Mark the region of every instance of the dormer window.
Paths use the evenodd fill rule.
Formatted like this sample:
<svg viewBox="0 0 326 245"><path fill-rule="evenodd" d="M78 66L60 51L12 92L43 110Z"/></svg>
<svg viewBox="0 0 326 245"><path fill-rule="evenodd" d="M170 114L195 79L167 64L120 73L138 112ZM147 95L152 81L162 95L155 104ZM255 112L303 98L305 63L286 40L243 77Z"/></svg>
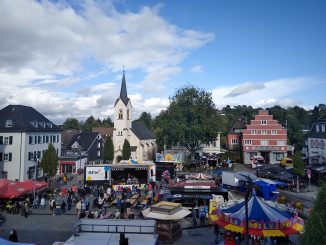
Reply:
<svg viewBox="0 0 326 245"><path fill-rule="evenodd" d="M317 132L321 131L319 130L319 126L320 125L316 124L316 132Z"/></svg>
<svg viewBox="0 0 326 245"><path fill-rule="evenodd" d="M6 128L10 128L14 125L13 124L12 120L6 120L5 122L5 126Z"/></svg>
<svg viewBox="0 0 326 245"><path fill-rule="evenodd" d="M118 119L121 119L119 120L123 119L123 113L121 109L120 108L118 115Z"/></svg>
<svg viewBox="0 0 326 245"><path fill-rule="evenodd" d="M267 125L267 120L261 120L261 125Z"/></svg>

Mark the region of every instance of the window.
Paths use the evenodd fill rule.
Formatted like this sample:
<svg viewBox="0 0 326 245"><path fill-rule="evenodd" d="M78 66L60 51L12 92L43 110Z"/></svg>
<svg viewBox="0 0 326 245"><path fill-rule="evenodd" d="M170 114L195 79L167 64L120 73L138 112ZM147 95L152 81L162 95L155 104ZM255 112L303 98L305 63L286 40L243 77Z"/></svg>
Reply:
<svg viewBox="0 0 326 245"><path fill-rule="evenodd" d="M101 155L101 151L97 151L97 156L100 156Z"/></svg>
<svg viewBox="0 0 326 245"><path fill-rule="evenodd" d="M244 140L244 145L251 145L252 144L252 140Z"/></svg>
<svg viewBox="0 0 326 245"><path fill-rule="evenodd" d="M261 145L264 146L268 146L269 144L268 140L261 140Z"/></svg>
<svg viewBox="0 0 326 245"><path fill-rule="evenodd" d="M238 144L238 139L234 138L232 139L231 140L231 144Z"/></svg>
<svg viewBox="0 0 326 245"><path fill-rule="evenodd" d="M5 123L5 127L8 128L12 127L12 120L6 120Z"/></svg>
<svg viewBox="0 0 326 245"><path fill-rule="evenodd" d="M316 132L319 132L319 126L320 125L316 124Z"/></svg>
<svg viewBox="0 0 326 245"><path fill-rule="evenodd" d="M277 130L272 130L271 133L272 135L276 135L277 134Z"/></svg>
<svg viewBox="0 0 326 245"><path fill-rule="evenodd" d="M37 143L40 144L42 143L42 137L40 135L36 138L38 138Z"/></svg>
<svg viewBox="0 0 326 245"><path fill-rule="evenodd" d="M261 120L261 125L267 125L267 120Z"/></svg>
<svg viewBox="0 0 326 245"><path fill-rule="evenodd" d="M261 130L261 134L263 135L267 135L268 131L266 130Z"/></svg>
<svg viewBox="0 0 326 245"><path fill-rule="evenodd" d="M285 146L285 141L283 140L277 140L277 145L280 146Z"/></svg>
<svg viewBox="0 0 326 245"><path fill-rule="evenodd" d="M251 130L251 134L257 134L257 131L255 130Z"/></svg>
<svg viewBox="0 0 326 245"><path fill-rule="evenodd" d="M46 143L49 143L49 137L50 136L46 135Z"/></svg>
<svg viewBox="0 0 326 245"><path fill-rule="evenodd" d="M34 144L37 144L37 136L34 136Z"/></svg>
<svg viewBox="0 0 326 245"><path fill-rule="evenodd" d="M12 161L12 153L5 153L3 156L3 160L6 161Z"/></svg>
<svg viewBox="0 0 326 245"><path fill-rule="evenodd" d="M118 119L123 119L123 113L121 109L120 108L118 115Z"/></svg>
<svg viewBox="0 0 326 245"><path fill-rule="evenodd" d="M100 148L101 147L101 143L99 142L97 146L97 148Z"/></svg>
<svg viewBox="0 0 326 245"><path fill-rule="evenodd" d="M325 124L322 124L321 127L321 131L324 132L325 132Z"/></svg>
<svg viewBox="0 0 326 245"><path fill-rule="evenodd" d="M127 110L127 120L130 120L130 110Z"/></svg>
<svg viewBox="0 0 326 245"><path fill-rule="evenodd" d="M4 137L4 141L3 144L8 145L9 143L9 137Z"/></svg>
<svg viewBox="0 0 326 245"><path fill-rule="evenodd" d="M42 138L42 143L45 143L45 135L43 135Z"/></svg>
<svg viewBox="0 0 326 245"><path fill-rule="evenodd" d="M34 137L33 136L29 136L29 144L34 144L34 140L33 142Z"/></svg>
<svg viewBox="0 0 326 245"><path fill-rule="evenodd" d="M275 157L277 161L281 161L282 158L284 158L284 153L275 153L276 156Z"/></svg>

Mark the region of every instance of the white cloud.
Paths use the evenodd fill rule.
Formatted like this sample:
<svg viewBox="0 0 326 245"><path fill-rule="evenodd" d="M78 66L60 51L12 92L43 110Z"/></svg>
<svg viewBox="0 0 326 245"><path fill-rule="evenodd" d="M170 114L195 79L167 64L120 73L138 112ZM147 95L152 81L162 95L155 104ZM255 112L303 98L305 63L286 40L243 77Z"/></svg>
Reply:
<svg viewBox="0 0 326 245"><path fill-rule="evenodd" d="M300 105L302 101L295 99L290 99L290 97L298 92L303 91L315 85L318 82L314 79L306 78L288 78L286 79L280 79L263 82L255 83L257 84L248 82L234 86L221 86L216 88L212 90L212 94L213 100L218 107L221 108L227 105L233 106L238 105L250 105L254 107L261 107L266 108L275 105L279 105L283 107L287 107L296 105Z"/></svg>
<svg viewBox="0 0 326 245"><path fill-rule="evenodd" d="M197 65L189 69L190 72L195 73L201 73L203 70L203 66L199 65Z"/></svg>
<svg viewBox="0 0 326 245"><path fill-rule="evenodd" d="M57 121L63 120L67 117L83 118L90 115L97 116L106 116L113 113L112 109L117 90L113 82L104 82L97 84L96 78L101 75L110 72L120 71L123 64L130 71L143 72L144 78L139 85L147 92L156 92L162 94L170 77L181 72L180 64L192 50L199 48L214 39L214 34L183 29L170 23L160 16L159 10L161 6L149 7L143 7L137 12L119 11L111 2L89 1L75 2L79 5L76 11L69 5L69 1L60 1L56 2L29 0L16 0L14 1L0 1L0 86L2 90L0 101L2 108L8 104L23 104L32 106ZM143 107L147 103L144 97L135 95L132 100L135 105L140 104L139 110L147 108L155 111L155 104ZM157 101L157 108L162 108L162 101ZM92 85L88 85L88 81L92 81ZM115 94L111 94L111 88Z"/></svg>

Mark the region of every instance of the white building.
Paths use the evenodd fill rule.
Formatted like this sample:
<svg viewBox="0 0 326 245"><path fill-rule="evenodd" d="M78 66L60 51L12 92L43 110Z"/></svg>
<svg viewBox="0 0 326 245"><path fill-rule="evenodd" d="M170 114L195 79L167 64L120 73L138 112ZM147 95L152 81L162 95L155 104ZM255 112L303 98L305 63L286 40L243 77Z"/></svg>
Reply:
<svg viewBox="0 0 326 245"><path fill-rule="evenodd" d="M115 113L113 134L114 154L114 163L116 163L120 160L129 160L127 159L122 159L122 153L123 145L126 138L131 146L131 159L138 160L138 161L153 160L157 147L155 137L151 131L144 125L136 122L132 122L132 107L131 100L128 98L127 93L125 76L124 71L121 86L120 95L115 104Z"/></svg>
<svg viewBox="0 0 326 245"><path fill-rule="evenodd" d="M323 117L315 120L312 125L310 130L306 137L306 156L309 160L309 164L316 163L326 163L326 116Z"/></svg>
<svg viewBox="0 0 326 245"><path fill-rule="evenodd" d="M44 153L48 148L48 144L52 143L59 157L61 153L61 129L46 118L32 107L20 105L10 105L0 110L0 177L9 179L22 181L28 179L35 178L35 171L36 173L36 178L42 176L42 172L38 164L42 158Z"/></svg>

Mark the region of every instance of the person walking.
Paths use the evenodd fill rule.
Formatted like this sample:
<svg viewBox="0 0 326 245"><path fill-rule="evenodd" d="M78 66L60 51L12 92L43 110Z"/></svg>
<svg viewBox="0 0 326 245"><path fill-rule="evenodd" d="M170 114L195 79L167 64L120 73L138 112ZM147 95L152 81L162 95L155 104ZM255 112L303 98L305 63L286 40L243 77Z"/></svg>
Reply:
<svg viewBox="0 0 326 245"><path fill-rule="evenodd" d="M81 212L82 204L81 200L79 200L76 205L77 215L79 217Z"/></svg>
<svg viewBox="0 0 326 245"><path fill-rule="evenodd" d="M205 226L205 221L206 215L205 210L202 204L200 207L199 215L200 221L200 225L201 227Z"/></svg>
<svg viewBox="0 0 326 245"><path fill-rule="evenodd" d="M64 199L61 204L61 210L62 214L65 214L66 210L66 203Z"/></svg>
<svg viewBox="0 0 326 245"><path fill-rule="evenodd" d="M29 214L29 208L27 200L25 203L24 201L24 205L25 213L24 214L25 218L27 218Z"/></svg>
<svg viewBox="0 0 326 245"><path fill-rule="evenodd" d="M68 211L70 211L72 206L72 199L71 195L68 195L67 201Z"/></svg>
<svg viewBox="0 0 326 245"><path fill-rule="evenodd" d="M193 226L197 226L197 212L195 208L192 208L192 214Z"/></svg>

